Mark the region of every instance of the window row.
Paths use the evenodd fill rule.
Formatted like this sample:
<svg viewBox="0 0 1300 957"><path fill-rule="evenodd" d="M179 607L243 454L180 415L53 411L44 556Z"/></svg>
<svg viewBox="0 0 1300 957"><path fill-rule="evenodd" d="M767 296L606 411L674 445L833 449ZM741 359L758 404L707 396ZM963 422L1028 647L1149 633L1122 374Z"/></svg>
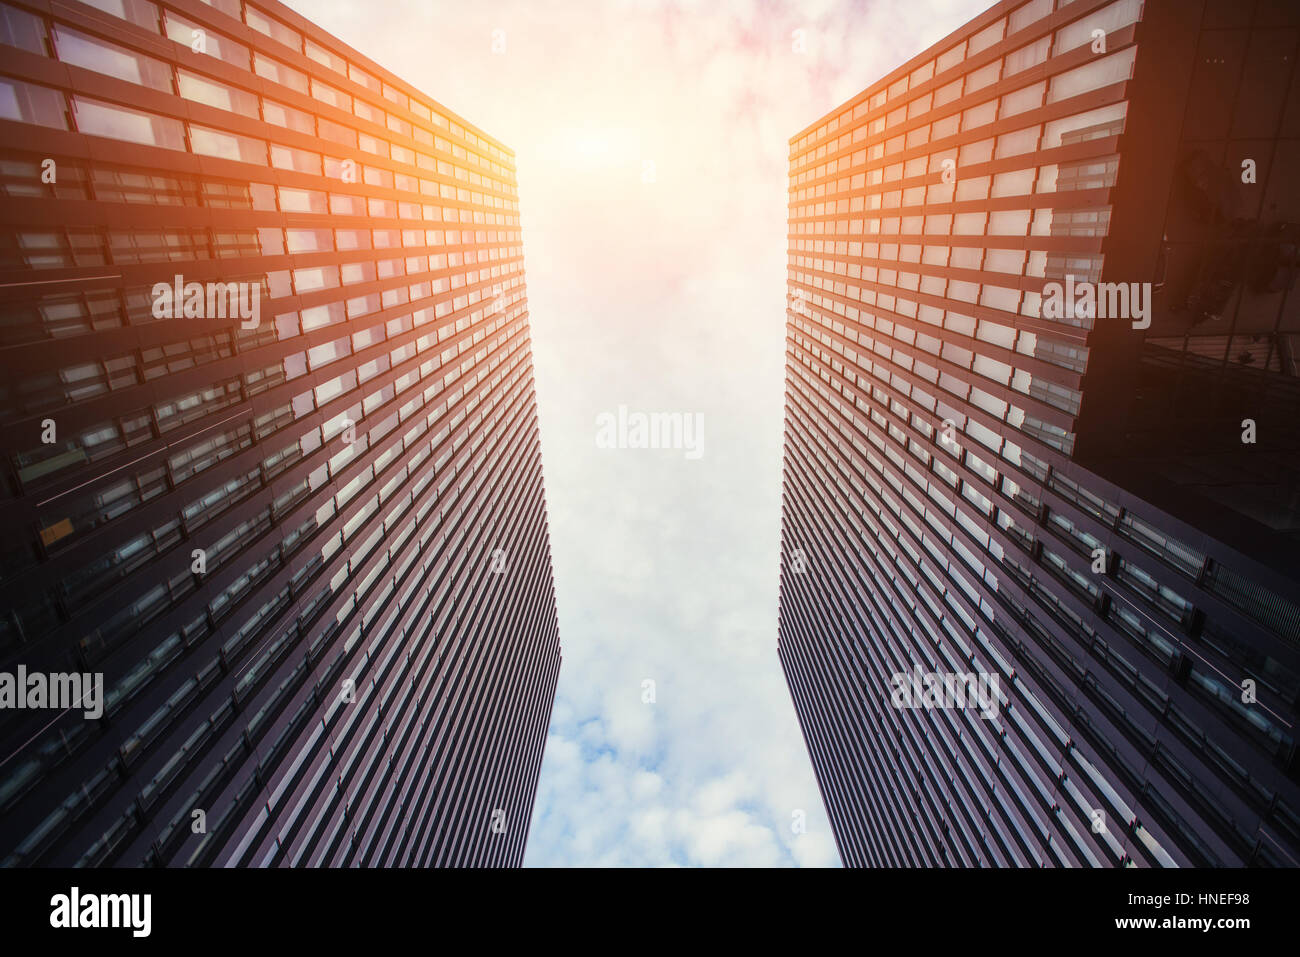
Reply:
<svg viewBox="0 0 1300 957"><path fill-rule="evenodd" d="M904 99L903 95L963 64L970 58L1052 13L1052 0L1032 0L1005 18L1000 19L932 60L913 69L911 73L831 119L825 125L803 136L791 146L791 170L805 167L869 135L878 136L888 128L962 98L966 98L1002 79L1096 42L1094 31L1101 30L1107 36L1136 22L1141 18L1142 0L1116 0L1045 36L1020 46L1001 59L996 59L961 75L933 92ZM1075 94L1066 91L1079 88L1094 89L1127 77L1127 71L1114 72L1113 64L1100 69L1096 60L1073 70L1061 82L1058 99ZM866 117L883 109L887 103L903 101L890 112L863 123ZM842 130L837 137L822 142L825 137ZM1094 52L1105 57L1105 47Z"/></svg>
<svg viewBox="0 0 1300 957"><path fill-rule="evenodd" d="M201 55L207 55L381 125L397 133L434 145L434 132L386 111L380 105L331 86L177 12L144 0L92 0L91 6L159 33ZM52 24L32 13L0 3L0 42L40 55L48 55L47 38L60 60L170 93L174 92L168 64L56 22ZM310 40L249 5L247 26L284 44L431 125L470 145L471 150L455 145L456 157L506 178L513 171L506 154L490 142ZM287 34L298 38L298 42L286 42Z"/></svg>
<svg viewBox="0 0 1300 957"><path fill-rule="evenodd" d="M71 109L61 91L13 79L0 78L0 118L65 130L76 130L90 135L210 157L316 175L342 182L356 182L483 206L492 222L511 222L500 209L517 215L518 201L455 185L416 177L331 156L152 113L80 95L70 96ZM422 154L409 156L410 166L419 163L432 170L441 163ZM469 184L469 176L458 166L449 174Z"/></svg>

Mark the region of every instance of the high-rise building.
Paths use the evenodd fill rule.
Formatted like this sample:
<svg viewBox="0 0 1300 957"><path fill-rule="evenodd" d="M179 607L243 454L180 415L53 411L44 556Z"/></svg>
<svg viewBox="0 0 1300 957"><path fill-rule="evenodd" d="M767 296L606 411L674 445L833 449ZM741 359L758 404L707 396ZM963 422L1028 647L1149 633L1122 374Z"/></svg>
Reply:
<svg viewBox="0 0 1300 957"><path fill-rule="evenodd" d="M0 437L0 669L19 689L0 709L0 861L9 865L511 865L522 861L560 660L539 445L514 158L500 143L274 0L60 0L6 0L0 7ZM77 701L37 695L32 675L88 675Z"/></svg>
<svg viewBox="0 0 1300 957"><path fill-rule="evenodd" d="M790 140L786 425L779 653L843 861L849 865L1300 865L1300 768L1295 749L1300 702L1300 312L1295 232L1300 221L1300 6L1265 0L1005 0Z"/></svg>

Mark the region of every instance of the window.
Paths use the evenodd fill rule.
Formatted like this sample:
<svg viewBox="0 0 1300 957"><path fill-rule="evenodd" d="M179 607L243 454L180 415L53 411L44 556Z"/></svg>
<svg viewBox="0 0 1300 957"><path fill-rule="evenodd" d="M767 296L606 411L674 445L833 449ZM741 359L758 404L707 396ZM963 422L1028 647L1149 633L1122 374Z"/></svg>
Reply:
<svg viewBox="0 0 1300 957"><path fill-rule="evenodd" d="M248 48L228 37L224 36L168 10L165 15L165 33L167 37L196 53L209 55L245 70L250 69L250 53Z"/></svg>
<svg viewBox="0 0 1300 957"><path fill-rule="evenodd" d="M54 31L55 46L59 59L63 62L167 93L173 92L170 66L160 61L70 29L57 24Z"/></svg>
<svg viewBox="0 0 1300 957"><path fill-rule="evenodd" d="M376 93L380 93L382 88L381 82L377 78L372 76L354 65L349 64L347 70L349 78L360 85Z"/></svg>
<svg viewBox="0 0 1300 957"><path fill-rule="evenodd" d="M249 27L299 52L302 48L302 39L298 32L250 5L245 5L245 21Z"/></svg>
<svg viewBox="0 0 1300 957"><path fill-rule="evenodd" d="M44 22L34 15L7 5L0 4L0 44L14 47L43 56L47 55L44 42L46 35Z"/></svg>
<svg viewBox="0 0 1300 957"><path fill-rule="evenodd" d="M1037 108L1042 105L1044 91L1046 86L1044 81L1006 95L1002 99L1001 118L1005 118Z"/></svg>
<svg viewBox="0 0 1300 957"><path fill-rule="evenodd" d="M1126 80L1130 77L1136 53L1136 47L1131 46L1124 50L1089 63L1052 78L1047 101L1053 103Z"/></svg>
<svg viewBox="0 0 1300 957"><path fill-rule="evenodd" d="M61 129L68 129L64 96L60 91L5 78L0 78L0 118Z"/></svg>
<svg viewBox="0 0 1300 957"><path fill-rule="evenodd" d="M365 282L373 282L376 277L375 265L370 262L344 264L342 268L342 282L348 285ZM341 239L339 247L344 248ZM368 248L368 239L364 248Z"/></svg>
<svg viewBox="0 0 1300 957"><path fill-rule="evenodd" d="M312 78L311 83L311 95L319 101L351 113L352 109L351 97L343 91Z"/></svg>
<svg viewBox="0 0 1300 957"><path fill-rule="evenodd" d="M339 284L338 268L334 266L320 266L316 267L294 270L293 274L295 290L298 294L329 288L336 288Z"/></svg>
<svg viewBox="0 0 1300 957"><path fill-rule="evenodd" d="M330 212L337 215L349 215L362 216L366 214L365 197L333 193L330 196Z"/></svg>
<svg viewBox="0 0 1300 957"><path fill-rule="evenodd" d="M1056 32L1056 51L1058 55L1092 41L1092 34L1095 29L1101 29L1109 34L1137 21L1141 12L1141 0L1118 0L1103 8L1071 23Z"/></svg>
<svg viewBox="0 0 1300 957"><path fill-rule="evenodd" d="M1006 19L1001 19L970 38L969 43L968 57L974 57L977 53L994 45L1003 38L1006 25Z"/></svg>
<svg viewBox="0 0 1300 957"><path fill-rule="evenodd" d="M393 174L389 171L381 168L370 166L365 166L363 172L364 182L368 185L378 186L390 189L394 187L394 181ZM394 211L391 215L397 215Z"/></svg>
<svg viewBox="0 0 1300 957"><path fill-rule="evenodd" d="M178 84L180 95L185 98L198 103L257 119L259 114L257 97L251 93L185 70L181 68L178 72Z"/></svg>
<svg viewBox="0 0 1300 957"><path fill-rule="evenodd" d="M263 99L263 116L266 122L312 136L315 132L313 117L307 113L271 100Z"/></svg>
<svg viewBox="0 0 1300 957"><path fill-rule="evenodd" d="M1199 573L1205 561L1204 555L1191 549L1137 518L1130 513L1125 513L1121 519L1120 530L1122 534L1183 572L1194 579Z"/></svg>
<svg viewBox="0 0 1300 957"><path fill-rule="evenodd" d="M381 125L385 125L385 112L381 109L372 105L357 97L353 105L355 115L360 118Z"/></svg>
<svg viewBox="0 0 1300 957"><path fill-rule="evenodd" d="M965 94L969 95L998 81L1001 70L1001 62L996 60L983 67L968 74L966 79Z"/></svg>
<svg viewBox="0 0 1300 957"><path fill-rule="evenodd" d="M345 336L334 341L313 347L308 352L308 359L310 367L313 371L351 354L351 349L348 336Z"/></svg>
<svg viewBox="0 0 1300 957"><path fill-rule="evenodd" d="M272 167L317 175L321 175L321 155L312 152L275 144L271 144L270 149Z"/></svg>
<svg viewBox="0 0 1300 957"><path fill-rule="evenodd" d="M193 152L197 154L250 163L265 165L267 161L267 149L264 141L205 127L190 123L190 135Z"/></svg>
<svg viewBox="0 0 1300 957"><path fill-rule="evenodd" d="M388 144L386 141L376 137L361 133L358 137L359 148L367 152L383 157L389 157Z"/></svg>
<svg viewBox="0 0 1300 957"><path fill-rule="evenodd" d="M185 150L184 126L180 121L76 95L72 100L78 130L89 134L146 145L178 150Z"/></svg>
<svg viewBox="0 0 1300 957"><path fill-rule="evenodd" d="M241 20L241 15L240 11L241 5L241 0L200 0L200 1L236 20Z"/></svg>
<svg viewBox="0 0 1300 957"><path fill-rule="evenodd" d="M991 195L995 198L1016 195L1026 195L1033 192L1036 173L1035 168L1016 170L998 174L994 177ZM1019 256L1023 265L1024 253ZM1012 271L1020 271L1019 268Z"/></svg>
<svg viewBox="0 0 1300 957"><path fill-rule="evenodd" d="M384 83L382 89L382 94L385 99L403 108L408 108L410 102L408 97L400 91Z"/></svg>
<svg viewBox="0 0 1300 957"><path fill-rule="evenodd" d="M310 252L332 251L334 247L332 233L327 229L300 229L290 228L286 230L287 244L287 249L290 254Z"/></svg>
<svg viewBox="0 0 1300 957"><path fill-rule="evenodd" d="M1036 41L1008 54L1006 60L1005 76L1010 76L1040 64L1046 61L1050 50L1050 37L1043 37Z"/></svg>
<svg viewBox="0 0 1300 957"><path fill-rule="evenodd" d="M1085 113L1063 118L1046 124L1040 149L1046 149L1103 136L1115 135L1122 132L1127 106L1125 101Z"/></svg>
<svg viewBox="0 0 1300 957"><path fill-rule="evenodd" d="M408 122L394 115L388 114L387 121L388 128L392 131L408 138L412 136L412 125ZM414 166L414 159L406 160Z"/></svg>
<svg viewBox="0 0 1300 957"><path fill-rule="evenodd" d="M340 229L336 231L339 250L343 251L370 248L370 236L368 231L363 229Z"/></svg>
<svg viewBox="0 0 1300 957"><path fill-rule="evenodd" d="M301 317L302 331L306 333L325 326L346 321L343 304L335 302L302 310Z"/></svg>
<svg viewBox="0 0 1300 957"><path fill-rule="evenodd" d="M991 123L997 118L998 101L994 99L968 109L963 114L962 127L963 131L968 130Z"/></svg>
<svg viewBox="0 0 1300 957"><path fill-rule="evenodd" d="M326 194L321 191L296 189L281 187L279 191L279 203L281 211L290 212L323 213L327 212Z"/></svg>
<svg viewBox="0 0 1300 957"><path fill-rule="evenodd" d="M147 0L83 0L90 6L116 17L123 19L154 32L158 31L158 7Z"/></svg>
<svg viewBox="0 0 1300 957"><path fill-rule="evenodd" d="M305 40L303 51L307 57L335 72L343 75L347 75L347 63L343 58L309 40Z"/></svg>
<svg viewBox="0 0 1300 957"><path fill-rule="evenodd" d="M254 56L254 72L259 76L303 94L307 94L309 90L308 77L304 74L257 51Z"/></svg>
<svg viewBox="0 0 1300 957"><path fill-rule="evenodd" d="M1053 0L1032 0L1019 8L1010 15L1008 22L1008 34L1013 34L1037 21L1046 17L1052 12Z"/></svg>
<svg viewBox="0 0 1300 957"><path fill-rule="evenodd" d="M996 158L1000 159L1005 157L1021 155L1032 152L1037 149L1041 127L1035 126L1002 135L997 139Z"/></svg>
<svg viewBox="0 0 1300 957"><path fill-rule="evenodd" d="M318 134L322 139L352 147L357 147L357 132L348 127L320 117L317 121L318 127Z"/></svg>

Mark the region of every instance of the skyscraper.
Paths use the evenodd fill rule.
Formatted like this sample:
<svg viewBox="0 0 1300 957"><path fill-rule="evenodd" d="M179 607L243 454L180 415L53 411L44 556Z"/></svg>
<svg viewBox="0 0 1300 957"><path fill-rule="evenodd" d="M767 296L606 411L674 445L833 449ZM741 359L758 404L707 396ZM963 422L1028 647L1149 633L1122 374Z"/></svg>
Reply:
<svg viewBox="0 0 1300 957"><path fill-rule="evenodd" d="M0 671L10 676L86 676L76 703L22 685L0 712L0 861L9 865L508 865L522 860L560 659L541 468L514 160L509 149L274 0L97 0L54 4L6 0L0 7L0 217L0 411L4 453L0 495ZM102 717L82 714L102 673Z"/></svg>
<svg viewBox="0 0 1300 957"><path fill-rule="evenodd" d="M1207 0L1005 0L790 140L786 431L779 653L842 858L847 865L1300 865L1300 777L1294 736L1300 702L1299 290L1295 287L1300 139L1299 11L1293 4Z"/></svg>

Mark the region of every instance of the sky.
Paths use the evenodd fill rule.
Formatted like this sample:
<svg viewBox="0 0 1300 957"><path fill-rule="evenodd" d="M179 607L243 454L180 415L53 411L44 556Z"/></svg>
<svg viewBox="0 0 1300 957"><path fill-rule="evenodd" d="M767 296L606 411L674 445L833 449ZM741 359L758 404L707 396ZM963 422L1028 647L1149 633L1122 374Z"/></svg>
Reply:
<svg viewBox="0 0 1300 957"><path fill-rule="evenodd" d="M990 6L985 0L764 0L474 0L288 0L291 7L515 151L547 501L563 661L525 860L525 866L838 866L838 855L777 655L785 295L786 199L789 138ZM690 448L614 448L597 436L622 406L630 422L636 413L683 413L702 426Z"/></svg>

